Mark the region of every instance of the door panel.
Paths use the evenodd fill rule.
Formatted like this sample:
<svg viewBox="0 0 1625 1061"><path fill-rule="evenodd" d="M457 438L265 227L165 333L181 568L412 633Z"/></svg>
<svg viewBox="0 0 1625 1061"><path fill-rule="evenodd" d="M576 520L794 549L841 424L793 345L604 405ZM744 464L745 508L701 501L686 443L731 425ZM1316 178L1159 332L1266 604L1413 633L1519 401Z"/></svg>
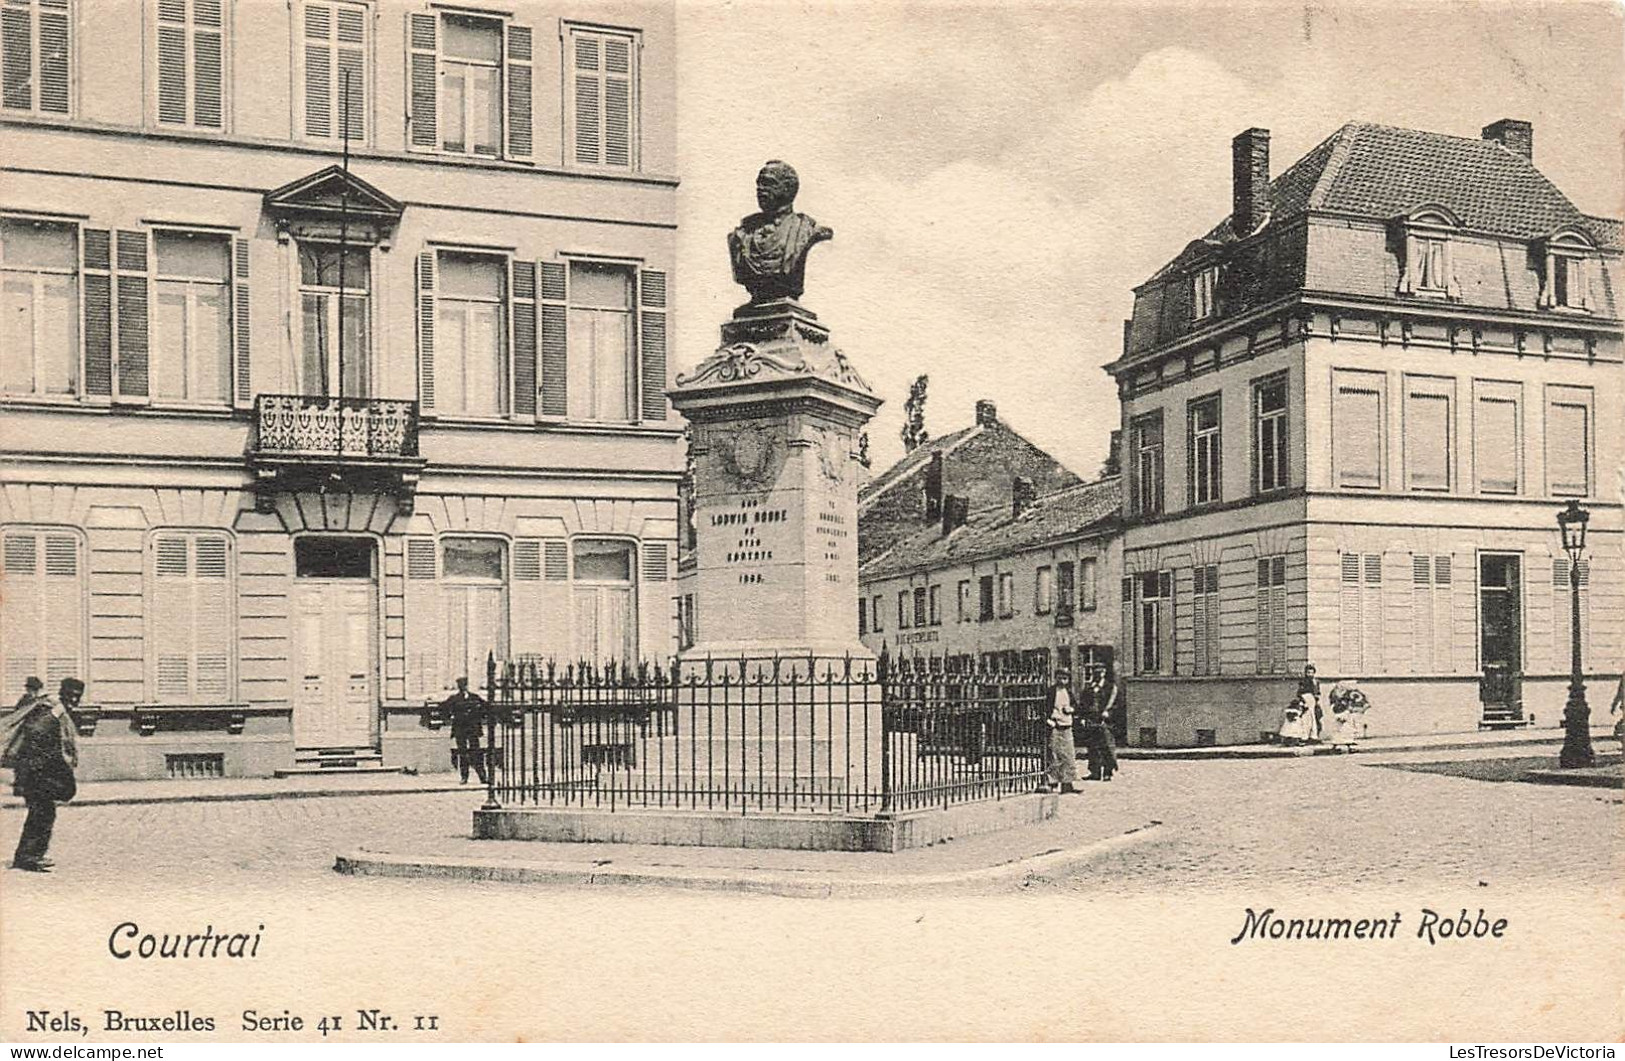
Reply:
<svg viewBox="0 0 1625 1061"><path fill-rule="evenodd" d="M294 707L295 744L301 748L373 746L377 714L373 588L370 583L353 580L296 579L293 590L296 638L294 655L299 679Z"/></svg>

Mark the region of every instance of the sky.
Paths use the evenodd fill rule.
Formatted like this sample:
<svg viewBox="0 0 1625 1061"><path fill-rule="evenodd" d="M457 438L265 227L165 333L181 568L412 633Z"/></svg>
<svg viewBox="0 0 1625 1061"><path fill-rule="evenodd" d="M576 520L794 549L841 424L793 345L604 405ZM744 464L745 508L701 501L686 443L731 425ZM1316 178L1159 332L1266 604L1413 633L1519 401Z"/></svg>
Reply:
<svg viewBox="0 0 1625 1061"><path fill-rule="evenodd" d="M730 278L724 237L754 206L754 175L767 158L789 160L802 178L796 208L836 231L810 254L804 303L832 328L832 339L887 402L869 427L875 473L901 456L900 428L910 380L929 373L926 428L937 436L971 424L977 398L992 399L1003 419L1087 479L1097 474L1118 416L1115 388L1102 367L1118 355L1134 286L1230 212L1230 138L1250 126L1271 130L1272 173L1277 175L1348 120L1360 120L1468 136L1503 116L1532 121L1536 164L1586 213L1625 215L1625 17L1615 5L1571 2L1467 3L919 3L678 0L679 215L676 359L681 372L716 349L719 325L747 296Z"/></svg>

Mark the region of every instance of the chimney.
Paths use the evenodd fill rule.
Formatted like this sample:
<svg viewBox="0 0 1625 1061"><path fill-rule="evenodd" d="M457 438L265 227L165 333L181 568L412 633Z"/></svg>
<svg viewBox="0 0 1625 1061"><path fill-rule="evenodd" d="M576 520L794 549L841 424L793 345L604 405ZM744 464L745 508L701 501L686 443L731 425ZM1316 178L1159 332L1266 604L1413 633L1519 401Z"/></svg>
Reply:
<svg viewBox="0 0 1625 1061"><path fill-rule="evenodd" d="M1012 516L1019 516L1031 507L1036 497L1036 490L1033 480L1027 477L1019 476L1014 478L1012 485Z"/></svg>
<svg viewBox="0 0 1625 1061"><path fill-rule="evenodd" d="M1122 353L1125 358L1129 355L1131 349L1132 331L1133 322L1132 319L1124 319L1122 323Z"/></svg>
<svg viewBox="0 0 1625 1061"><path fill-rule="evenodd" d="M944 474L944 457L942 451L932 452L930 463L926 469L925 484L925 520L934 521L942 517Z"/></svg>
<svg viewBox="0 0 1625 1061"><path fill-rule="evenodd" d="M1233 164L1233 212L1231 222L1232 231L1237 238L1242 238L1253 232L1263 221L1270 208L1269 130L1252 128L1237 135L1232 142Z"/></svg>
<svg viewBox="0 0 1625 1061"><path fill-rule="evenodd" d="M978 426L989 426L998 422L996 403L991 400L983 399L977 401L975 405L975 421Z"/></svg>
<svg viewBox="0 0 1625 1061"><path fill-rule="evenodd" d="M963 496L947 495L943 498L942 511L942 532L945 537L967 522L969 507L969 499Z"/></svg>
<svg viewBox="0 0 1625 1061"><path fill-rule="evenodd" d="M1533 131L1531 122L1508 118L1503 118L1483 128L1481 134L1483 139L1496 142L1513 152L1531 160L1533 156Z"/></svg>

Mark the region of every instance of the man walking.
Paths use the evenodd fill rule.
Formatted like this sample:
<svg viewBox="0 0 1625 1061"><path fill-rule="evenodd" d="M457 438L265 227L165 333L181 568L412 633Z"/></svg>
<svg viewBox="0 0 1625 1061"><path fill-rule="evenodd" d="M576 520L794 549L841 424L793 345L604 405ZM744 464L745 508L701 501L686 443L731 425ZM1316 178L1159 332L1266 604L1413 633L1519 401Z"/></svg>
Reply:
<svg viewBox="0 0 1625 1061"><path fill-rule="evenodd" d="M489 784L487 767L481 744L481 736L486 720L486 702L478 695L469 691L467 677L458 677L456 681L456 692L442 703L442 707L449 715L456 748L455 755L462 783L468 783L471 762L481 784Z"/></svg>
<svg viewBox="0 0 1625 1061"><path fill-rule="evenodd" d="M46 856L54 828L57 803L71 800L76 793L75 769L77 765L76 726L70 710L78 706L86 687L82 681L68 677L61 682L58 702L44 695L6 719L7 731L2 764L15 770L14 791L24 799L28 811L13 859L12 868L33 872L49 872L54 864Z"/></svg>
<svg viewBox="0 0 1625 1061"><path fill-rule="evenodd" d="M23 695L17 702L14 709L19 711L25 709L40 698L43 691L43 682L36 676L28 676L25 682L25 691Z"/></svg>
<svg viewBox="0 0 1625 1061"><path fill-rule="evenodd" d="M1051 700L1051 711L1047 721L1050 731L1047 766L1044 792L1076 793L1076 751L1073 736L1074 713L1069 687L1069 673L1065 669L1055 671Z"/></svg>

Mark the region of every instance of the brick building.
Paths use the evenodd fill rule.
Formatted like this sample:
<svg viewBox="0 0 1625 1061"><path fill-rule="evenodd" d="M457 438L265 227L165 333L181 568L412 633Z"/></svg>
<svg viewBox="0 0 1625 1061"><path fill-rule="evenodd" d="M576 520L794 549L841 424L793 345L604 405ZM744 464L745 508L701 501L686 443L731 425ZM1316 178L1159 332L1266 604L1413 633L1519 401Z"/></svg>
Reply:
<svg viewBox="0 0 1625 1061"><path fill-rule="evenodd" d="M1358 677L1374 700L1373 733L1470 730L1482 724L1559 725L1570 662L1568 567L1554 515L1572 497L1593 511L1581 625L1594 709L1621 664L1625 609L1616 473L1621 461L1620 223L1584 214L1534 166L1532 127L1509 119L1489 125L1477 139L1351 122L1272 180L1267 130L1246 130L1233 141L1233 211L1137 288L1121 357L1108 366L1121 394L1126 521L1121 606L1132 738L1167 745L1254 741L1275 728L1297 672L1313 661L1323 678Z"/></svg>
<svg viewBox="0 0 1625 1061"><path fill-rule="evenodd" d="M666 406L670 271L675 252L675 11L665 2L601 5L329 0L8 0L0 26L5 78L0 103L0 452L5 607L0 659L5 695L16 696L27 674L88 680L84 773L88 778L266 774L305 763L446 768L447 736L424 706L464 672L480 678L487 652L589 657L665 656L674 645L668 580L676 546L681 427Z"/></svg>

